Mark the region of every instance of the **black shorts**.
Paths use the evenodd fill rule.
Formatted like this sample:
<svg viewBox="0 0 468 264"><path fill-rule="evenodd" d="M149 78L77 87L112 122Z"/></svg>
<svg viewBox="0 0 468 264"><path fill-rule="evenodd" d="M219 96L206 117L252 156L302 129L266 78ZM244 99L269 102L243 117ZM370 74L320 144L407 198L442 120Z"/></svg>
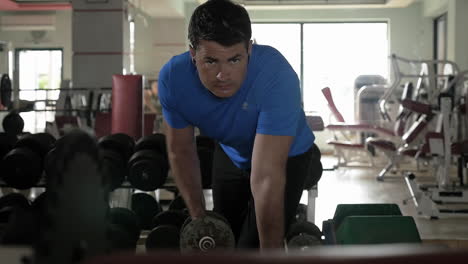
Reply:
<svg viewBox="0 0 468 264"><path fill-rule="evenodd" d="M238 248L259 248L259 240L256 221L254 202L250 185L250 171L241 169L235 166L228 156L224 152L222 148L217 144L213 160L212 183L214 210L224 216L229 222L235 236ZM302 154L288 158L287 165L287 173L286 177L284 213L285 217L285 231L294 219L297 207L300 201L303 192L306 179L311 174L310 170L318 169L314 164L320 163L320 151L315 145L306 152ZM318 179L312 179L312 181L317 182L321 174L314 173Z"/></svg>

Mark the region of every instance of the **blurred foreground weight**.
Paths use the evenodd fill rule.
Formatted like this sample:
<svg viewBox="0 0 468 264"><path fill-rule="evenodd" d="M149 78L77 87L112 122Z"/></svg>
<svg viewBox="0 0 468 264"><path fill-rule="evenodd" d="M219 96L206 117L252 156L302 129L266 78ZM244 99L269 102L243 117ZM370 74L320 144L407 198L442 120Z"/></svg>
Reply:
<svg viewBox="0 0 468 264"><path fill-rule="evenodd" d="M125 180L127 173L127 169L126 165L128 160L133 153L135 143L132 137L128 135L121 133L118 133L106 136L99 139L98 144L101 164L101 168L103 175L106 179L110 181L110 189L114 190L122 184Z"/></svg>
<svg viewBox="0 0 468 264"><path fill-rule="evenodd" d="M304 221L299 221L291 225L286 236L286 239L288 250L306 250L312 247L322 245L322 233L318 227L314 224L310 222Z"/></svg>
<svg viewBox="0 0 468 264"><path fill-rule="evenodd" d="M137 189L145 191L153 191L161 187L165 182L167 178L169 169L169 165L167 157L165 138L163 134L156 133L142 138L136 143L135 152L128 161L128 166L129 170L128 179L131 185Z"/></svg>
<svg viewBox="0 0 468 264"><path fill-rule="evenodd" d="M2 178L8 186L18 189L27 189L33 187L38 183L42 176L44 164L44 158L48 152L52 149L56 141L54 137L46 133L39 133L37 134L30 134L23 137L17 141L14 148L3 157L2 168Z"/></svg>
<svg viewBox="0 0 468 264"><path fill-rule="evenodd" d="M235 239L232 231L228 223L223 218L223 217L211 212L204 217L191 220L183 226L180 236L180 248L182 253L197 252L205 252L213 250L221 250L233 249L235 246Z"/></svg>

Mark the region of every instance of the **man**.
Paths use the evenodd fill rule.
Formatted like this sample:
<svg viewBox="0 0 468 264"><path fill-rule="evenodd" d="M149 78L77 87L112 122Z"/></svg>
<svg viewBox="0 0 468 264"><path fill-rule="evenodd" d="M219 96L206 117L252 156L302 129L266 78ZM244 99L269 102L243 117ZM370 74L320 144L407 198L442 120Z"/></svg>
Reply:
<svg viewBox="0 0 468 264"><path fill-rule="evenodd" d="M293 219L302 194L305 180L308 174L311 159L318 158L319 153L313 151L314 136L307 125L302 107L298 77L286 60L278 51L268 46L251 45L251 24L247 12L243 7L228 0L211 0L196 8L191 18L189 29L190 51L174 57L160 71L158 88L164 118L167 123L166 134L170 164L177 185L186 203L192 218L202 217L206 214L201 186L200 173L194 140L194 127L198 127L201 133L219 142L214 154L212 183L214 210L227 218L235 235L238 248L282 248L286 229Z"/></svg>

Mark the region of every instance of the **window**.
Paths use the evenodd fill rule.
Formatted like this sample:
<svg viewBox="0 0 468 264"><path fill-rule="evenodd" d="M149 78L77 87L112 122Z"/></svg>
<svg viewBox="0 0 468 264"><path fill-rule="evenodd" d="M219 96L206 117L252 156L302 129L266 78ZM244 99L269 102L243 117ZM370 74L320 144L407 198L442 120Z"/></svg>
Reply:
<svg viewBox="0 0 468 264"><path fill-rule="evenodd" d="M354 88L355 79L360 75L379 75L388 80L389 75L387 22L366 22L364 23L253 23L252 28L252 39L260 44L266 44L277 48L288 60L301 79L304 108L305 112L314 111L324 117L328 116L328 110L326 102L321 92L322 88L328 86L332 89L333 95L337 105L347 121L354 121L354 97L356 92Z"/></svg>

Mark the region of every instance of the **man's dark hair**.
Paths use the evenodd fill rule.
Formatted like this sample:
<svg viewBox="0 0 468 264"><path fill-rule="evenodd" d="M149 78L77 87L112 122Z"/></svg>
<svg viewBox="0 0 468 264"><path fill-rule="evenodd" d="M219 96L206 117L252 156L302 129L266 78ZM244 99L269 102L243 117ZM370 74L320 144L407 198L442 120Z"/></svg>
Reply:
<svg viewBox="0 0 468 264"><path fill-rule="evenodd" d="M245 8L229 0L210 0L205 3L197 7L191 17L188 32L188 36L190 43L195 50L197 48L200 40L216 41L218 43L224 46L230 46L242 42L246 43L246 48L251 38L251 24L249 16Z"/></svg>

